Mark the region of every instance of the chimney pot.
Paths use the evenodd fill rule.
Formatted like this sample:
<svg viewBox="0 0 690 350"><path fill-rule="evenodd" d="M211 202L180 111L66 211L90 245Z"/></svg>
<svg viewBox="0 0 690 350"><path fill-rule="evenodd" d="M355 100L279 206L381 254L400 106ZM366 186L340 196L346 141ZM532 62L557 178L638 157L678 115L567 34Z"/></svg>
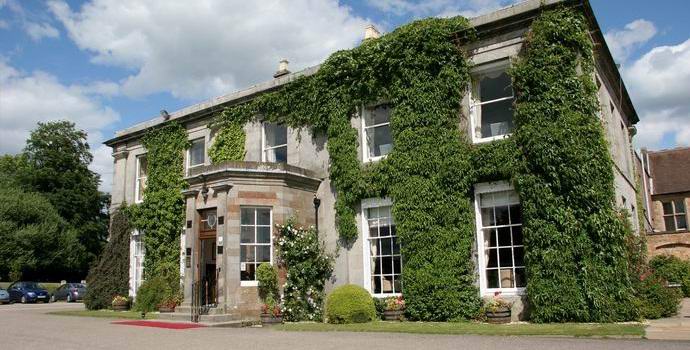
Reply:
<svg viewBox="0 0 690 350"><path fill-rule="evenodd" d="M273 76L274 78L278 78L288 74L291 72L288 69L289 60L285 59L281 59L279 62L278 71L277 70Z"/></svg>
<svg viewBox="0 0 690 350"><path fill-rule="evenodd" d="M364 40L370 39L374 39L378 38L382 35L381 34L376 27L372 24L371 24L365 27L365 35Z"/></svg>

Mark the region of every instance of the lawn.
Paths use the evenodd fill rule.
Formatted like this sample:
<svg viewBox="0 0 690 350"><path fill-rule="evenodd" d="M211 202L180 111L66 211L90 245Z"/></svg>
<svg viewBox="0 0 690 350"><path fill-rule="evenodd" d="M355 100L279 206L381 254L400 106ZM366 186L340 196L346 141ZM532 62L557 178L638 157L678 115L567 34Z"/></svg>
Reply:
<svg viewBox="0 0 690 350"><path fill-rule="evenodd" d="M63 310L59 311L49 312L50 315L66 316L89 317L103 318L126 319L141 319L141 313L136 311L123 311L101 310ZM146 319L156 319L156 314L152 313L146 313Z"/></svg>
<svg viewBox="0 0 690 350"><path fill-rule="evenodd" d="M288 323L279 326L275 329L286 331L315 331L324 332L335 331L358 332L381 332L404 333L435 334L462 334L485 335L516 335L594 337L634 337L638 338L644 336L644 326L637 323L613 324L596 324L574 323L552 324L532 324L526 323L499 325L469 322L451 322L447 323L433 322L385 322L381 321L371 323L338 325L319 323Z"/></svg>

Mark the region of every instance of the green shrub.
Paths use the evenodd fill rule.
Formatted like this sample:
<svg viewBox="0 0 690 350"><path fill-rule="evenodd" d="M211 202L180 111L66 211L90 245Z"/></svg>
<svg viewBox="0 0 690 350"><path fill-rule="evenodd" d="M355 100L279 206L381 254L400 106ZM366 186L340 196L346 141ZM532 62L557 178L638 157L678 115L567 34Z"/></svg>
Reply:
<svg viewBox="0 0 690 350"><path fill-rule="evenodd" d="M344 285L333 290L328 296L326 302L326 316L327 322L337 324L360 323L369 322L376 319L376 308L373 300L370 294L362 287L355 285Z"/></svg>
<svg viewBox="0 0 690 350"><path fill-rule="evenodd" d="M672 316L677 313L681 298L681 292L675 288L666 288L666 281L654 275L651 275L638 282L637 288L637 303L641 316L648 319L655 319Z"/></svg>
<svg viewBox="0 0 690 350"><path fill-rule="evenodd" d="M275 300L280 300L279 295L277 273L275 267L269 263L263 263L259 265L257 271L258 289L259 297L265 302L269 299Z"/></svg>
<svg viewBox="0 0 690 350"><path fill-rule="evenodd" d="M382 298L373 297L373 302L375 306L376 312L376 318L382 320L384 319L384 313L386 309L386 299Z"/></svg>
<svg viewBox="0 0 690 350"><path fill-rule="evenodd" d="M684 261L674 256L666 255L661 256L657 256L651 259L649 263L650 266L653 270L655 275L671 283L680 283L682 292L685 297L690 297L690 261Z"/></svg>
<svg viewBox="0 0 690 350"><path fill-rule="evenodd" d="M97 262L90 270L86 280L88 286L84 301L85 307L91 310L110 308L113 297L117 295L127 296L129 287L129 260L130 226L126 211L126 207L121 207L113 214L110 232L110 238Z"/></svg>
<svg viewBox="0 0 690 350"><path fill-rule="evenodd" d="M168 301L177 297L179 290L179 283L176 278L161 276L155 276L155 277L145 280L137 291L136 300L134 307L135 310L145 312L149 312L157 310L158 306L165 301Z"/></svg>

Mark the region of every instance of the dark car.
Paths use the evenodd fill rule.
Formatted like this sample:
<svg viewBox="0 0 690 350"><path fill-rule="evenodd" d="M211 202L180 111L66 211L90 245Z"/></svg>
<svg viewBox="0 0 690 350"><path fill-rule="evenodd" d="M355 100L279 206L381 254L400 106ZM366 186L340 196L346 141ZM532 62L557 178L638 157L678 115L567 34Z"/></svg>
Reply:
<svg viewBox="0 0 690 350"><path fill-rule="evenodd" d="M58 287L53 293L50 299L51 303L60 300L65 300L68 302L74 302L79 300L83 300L83 298L86 293L86 285L81 283L65 283Z"/></svg>
<svg viewBox="0 0 690 350"><path fill-rule="evenodd" d="M10 303L9 293L5 290L1 288L0 289L0 304Z"/></svg>
<svg viewBox="0 0 690 350"><path fill-rule="evenodd" d="M15 282L9 286L7 290L10 295L10 302L16 302L18 301L22 303L33 302L49 302L49 295L45 288L44 288L35 282Z"/></svg>

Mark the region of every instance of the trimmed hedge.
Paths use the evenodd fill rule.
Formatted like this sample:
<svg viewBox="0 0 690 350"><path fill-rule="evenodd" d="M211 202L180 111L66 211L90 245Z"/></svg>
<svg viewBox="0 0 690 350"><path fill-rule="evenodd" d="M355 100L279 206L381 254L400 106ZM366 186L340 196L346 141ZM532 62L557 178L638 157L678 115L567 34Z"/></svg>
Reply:
<svg viewBox="0 0 690 350"><path fill-rule="evenodd" d="M364 323L372 321L377 318L377 314L373 299L367 290L359 286L350 284L335 288L327 297L325 310L327 322L337 324L360 323Z"/></svg>
<svg viewBox="0 0 690 350"><path fill-rule="evenodd" d="M110 239L106 245L97 262L90 270L86 280L88 286L84 301L86 308L92 310L110 308L112 300L116 295L127 296L129 289L129 271L130 263L129 256L131 227L128 219L126 206L122 206L113 214L110 229Z"/></svg>

